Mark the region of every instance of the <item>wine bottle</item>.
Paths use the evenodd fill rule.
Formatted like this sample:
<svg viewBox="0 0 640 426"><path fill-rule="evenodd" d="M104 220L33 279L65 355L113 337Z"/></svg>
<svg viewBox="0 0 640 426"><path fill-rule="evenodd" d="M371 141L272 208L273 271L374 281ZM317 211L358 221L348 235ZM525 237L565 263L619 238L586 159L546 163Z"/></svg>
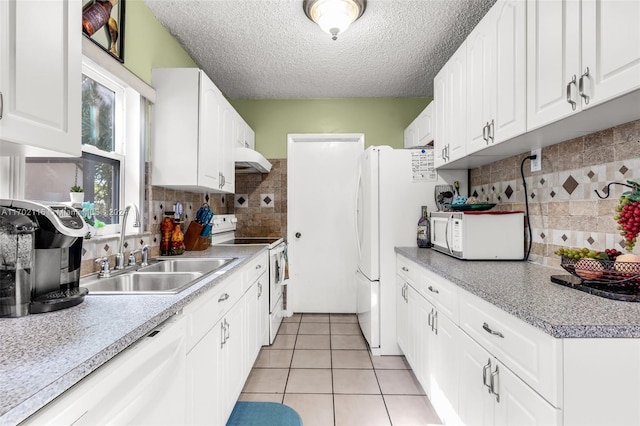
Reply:
<svg viewBox="0 0 640 426"><path fill-rule="evenodd" d="M96 0L95 2L83 10L82 21L83 32L89 36L93 35L96 31L105 25L108 21L113 7L118 4L118 0Z"/></svg>
<svg viewBox="0 0 640 426"><path fill-rule="evenodd" d="M423 248L431 248L430 235L430 226L428 216L427 206L422 206L422 215L418 221L417 234L417 243L418 247Z"/></svg>

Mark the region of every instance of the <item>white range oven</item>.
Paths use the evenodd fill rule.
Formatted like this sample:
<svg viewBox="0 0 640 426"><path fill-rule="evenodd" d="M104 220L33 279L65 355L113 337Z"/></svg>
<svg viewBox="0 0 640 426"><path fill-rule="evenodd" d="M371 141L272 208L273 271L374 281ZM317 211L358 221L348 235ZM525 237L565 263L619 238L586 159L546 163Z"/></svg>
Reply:
<svg viewBox="0 0 640 426"><path fill-rule="evenodd" d="M283 318L283 285L285 274L285 252L286 244L282 238L276 237L248 237L236 238L235 234L237 219L234 215L217 215L213 217L212 238L212 244L219 246L256 245L267 246L269 251L269 311L270 321L269 344L272 344L276 336Z"/></svg>

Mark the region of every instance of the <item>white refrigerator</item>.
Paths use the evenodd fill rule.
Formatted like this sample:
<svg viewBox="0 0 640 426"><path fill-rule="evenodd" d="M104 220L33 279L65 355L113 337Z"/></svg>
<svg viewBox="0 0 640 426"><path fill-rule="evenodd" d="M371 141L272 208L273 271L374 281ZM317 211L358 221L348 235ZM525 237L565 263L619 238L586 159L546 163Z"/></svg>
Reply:
<svg viewBox="0 0 640 426"><path fill-rule="evenodd" d="M434 158L426 151L419 149L393 149L388 146L368 147L360 157L356 201L356 236L358 251L358 266L355 276L358 321L373 355L397 355L402 354L396 342L395 246L417 246L417 223L421 215L421 206L427 205L430 211L436 211L434 192L436 185L449 184L459 180L461 186L460 195L467 195L467 170L444 170L434 173L426 160Z"/></svg>

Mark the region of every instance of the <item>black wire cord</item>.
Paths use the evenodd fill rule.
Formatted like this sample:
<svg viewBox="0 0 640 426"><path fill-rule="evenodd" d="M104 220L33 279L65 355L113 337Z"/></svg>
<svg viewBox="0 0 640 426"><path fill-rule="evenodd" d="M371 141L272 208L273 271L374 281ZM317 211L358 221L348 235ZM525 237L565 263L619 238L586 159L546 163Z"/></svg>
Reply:
<svg viewBox="0 0 640 426"><path fill-rule="evenodd" d="M533 160L537 158L537 155L531 155L526 157L522 160L520 168L521 174L524 190L525 197L526 215L526 219L528 231L528 248L523 261L527 261L529 257L531 251L532 245L532 233L529 215L529 207L528 200L529 196L526 181L524 175L524 164L526 160Z"/></svg>

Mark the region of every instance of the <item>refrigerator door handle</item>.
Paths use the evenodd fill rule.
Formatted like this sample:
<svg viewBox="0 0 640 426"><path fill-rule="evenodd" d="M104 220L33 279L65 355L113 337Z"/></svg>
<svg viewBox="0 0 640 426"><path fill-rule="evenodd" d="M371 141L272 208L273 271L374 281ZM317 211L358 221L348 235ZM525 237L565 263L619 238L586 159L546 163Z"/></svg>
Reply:
<svg viewBox="0 0 640 426"><path fill-rule="evenodd" d="M357 252L357 256L359 260L361 256L361 251L359 229L359 224L358 205L360 189L362 184L362 172L360 164L358 167L358 172L356 182L356 188L354 200L354 228L356 244Z"/></svg>

